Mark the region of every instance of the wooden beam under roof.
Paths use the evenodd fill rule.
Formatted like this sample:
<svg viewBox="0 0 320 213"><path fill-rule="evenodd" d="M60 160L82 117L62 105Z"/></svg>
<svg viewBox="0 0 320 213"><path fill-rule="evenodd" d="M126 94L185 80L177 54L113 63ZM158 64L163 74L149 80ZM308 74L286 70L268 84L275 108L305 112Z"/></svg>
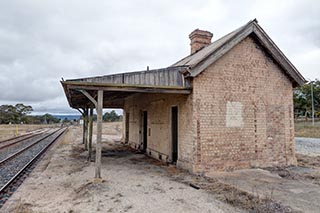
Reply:
<svg viewBox="0 0 320 213"><path fill-rule="evenodd" d="M182 86L164 86L142 85L120 84L101 83L87 82L66 81L62 81L62 85L66 86L67 89L82 90L80 89L89 90L93 90L114 91L132 92L149 93L167 93L186 94L190 94L191 92L191 88L187 88Z"/></svg>

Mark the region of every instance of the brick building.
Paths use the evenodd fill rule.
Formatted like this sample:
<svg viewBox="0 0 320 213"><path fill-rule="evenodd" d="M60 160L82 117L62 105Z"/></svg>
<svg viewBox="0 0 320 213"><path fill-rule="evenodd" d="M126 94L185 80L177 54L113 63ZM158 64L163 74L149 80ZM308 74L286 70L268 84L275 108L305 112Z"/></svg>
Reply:
<svg viewBox="0 0 320 213"><path fill-rule="evenodd" d="M96 91L100 90L103 97L102 104L104 108L124 108L123 135L123 141L133 147L144 151L149 155L160 160L173 163L194 173L201 173L211 170L225 170L254 167L259 167L296 164L294 144L293 97L293 88L305 83L305 79L291 63L258 24L255 19L223 37L211 43L212 33L197 29L189 35L191 42L191 54L167 68L155 70L150 70L62 81L70 106L74 108L94 107L87 99L98 96Z"/></svg>

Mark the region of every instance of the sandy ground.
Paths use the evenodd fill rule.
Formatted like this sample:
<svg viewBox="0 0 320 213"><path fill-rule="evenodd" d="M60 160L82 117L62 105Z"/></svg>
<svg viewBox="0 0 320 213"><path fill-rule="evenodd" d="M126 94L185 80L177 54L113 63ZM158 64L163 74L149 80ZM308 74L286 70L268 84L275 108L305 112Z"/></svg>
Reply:
<svg viewBox="0 0 320 213"><path fill-rule="evenodd" d="M55 145L26 180L4 206L0 212L137 212L287 212L294 210L304 212L319 212L320 206L320 155L317 156L317 152L320 148L320 144L312 139L300 140L296 142L298 166L260 169L250 169L224 173L218 172L206 174L208 177L200 177L177 169L173 166L167 165L138 153L133 150L118 143L120 136L122 123L105 123L103 129L103 143L102 176L105 182L99 183L94 183L94 162L87 162L87 152L85 152L81 143L81 132L80 127L72 127L62 140ZM190 186L190 183L200 187L200 191Z"/></svg>
<svg viewBox="0 0 320 213"><path fill-rule="evenodd" d="M3 207L0 212L106 212L243 212L227 204L217 200L212 194L205 190L198 190L173 178L170 174L174 174L178 171L172 166L163 165L159 162L151 159L130 149L113 142L110 138L117 139L117 134L109 128L104 128L104 132L111 131L108 140L104 140L102 164L102 176L105 181L101 183L93 183L94 169L94 163L87 162L86 157L87 153L82 149L81 140L81 131L73 126L65 136L47 155Z"/></svg>
<svg viewBox="0 0 320 213"><path fill-rule="evenodd" d="M265 197L279 201L286 206L290 206L293 210L297 211L306 212L319 212L320 208L320 186L307 181L303 181L300 179L287 179L278 175L278 174L269 172L269 171L261 169L250 169L246 170L240 170L232 172L225 173L213 173L209 176L216 178L218 178L221 182L232 185L249 193L257 195L261 197Z"/></svg>
<svg viewBox="0 0 320 213"><path fill-rule="evenodd" d="M207 174L207 176L217 179L221 182L235 187L239 189L255 195L261 197L269 198L277 201L281 203L285 206L290 206L293 210L303 212L320 212L320 139L312 138L295 138L298 166L282 167L277 167L261 169L254 169L240 170L232 172L215 172Z"/></svg>

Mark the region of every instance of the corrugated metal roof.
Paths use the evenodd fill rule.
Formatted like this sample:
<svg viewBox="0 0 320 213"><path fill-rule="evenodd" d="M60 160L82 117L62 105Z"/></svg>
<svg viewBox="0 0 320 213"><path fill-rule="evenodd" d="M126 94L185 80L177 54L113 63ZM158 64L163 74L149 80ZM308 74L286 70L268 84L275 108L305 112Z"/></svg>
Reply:
<svg viewBox="0 0 320 213"><path fill-rule="evenodd" d="M265 48L265 49L276 62L282 67L284 71L292 80L294 86L303 85L306 81L300 73L270 38L258 24L256 18L245 25L226 35L214 42L195 53L186 57L179 61L173 64L172 66L189 66L189 77L195 77L203 71L209 66L230 50L236 45L248 36L253 34Z"/></svg>
<svg viewBox="0 0 320 213"><path fill-rule="evenodd" d="M136 93L154 93L185 94L190 94L191 90L189 82L182 74L188 67L180 66L178 67L170 67L162 69L138 71L139 72L130 72L110 75L106 75L86 78L72 79L64 81L62 79L61 83L63 87L70 106L74 108L79 108L87 106L91 103L85 95L80 92L81 90L85 90L93 96L95 95L95 91L100 90L104 90L104 95L103 106L106 107L120 108L124 106L124 99L129 96Z"/></svg>
<svg viewBox="0 0 320 213"><path fill-rule="evenodd" d="M93 77L66 80L66 82L86 82L95 83L116 84L122 84L120 85L126 84L130 85L161 86L188 87L189 85L185 81L182 72L188 68L185 66L174 66L176 67L171 67L160 69L149 70L130 72L116 74L99 76Z"/></svg>
<svg viewBox="0 0 320 213"><path fill-rule="evenodd" d="M197 52L184 58L177 62L170 66L188 66L193 67L211 54L216 50L222 46L227 42L235 35L244 28L247 24L237 29L226 35L215 41L209 45L205 47Z"/></svg>

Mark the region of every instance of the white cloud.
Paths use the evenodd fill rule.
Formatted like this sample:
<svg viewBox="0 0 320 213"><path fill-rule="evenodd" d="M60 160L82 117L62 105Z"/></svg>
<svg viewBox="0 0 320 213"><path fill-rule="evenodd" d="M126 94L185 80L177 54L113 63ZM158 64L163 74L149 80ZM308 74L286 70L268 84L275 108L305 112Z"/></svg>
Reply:
<svg viewBox="0 0 320 213"><path fill-rule="evenodd" d="M319 68L320 30L320 3L316 1L253 1L249 0L238 2L228 0L172 1L168 0L158 1L139 0L135 1L109 1L99 0L95 1L75 0L64 1L60 0L53 1L45 0L13 0L0 2L0 91L0 104L23 102L30 104L38 111L65 112L74 112L69 107L59 81L62 76L66 79L145 69L147 65L151 68L166 67L189 53L189 43L188 34L196 28L205 29L214 33L214 39L218 38L253 19L258 18L260 24L288 57L307 78L319 78L318 66Z"/></svg>

